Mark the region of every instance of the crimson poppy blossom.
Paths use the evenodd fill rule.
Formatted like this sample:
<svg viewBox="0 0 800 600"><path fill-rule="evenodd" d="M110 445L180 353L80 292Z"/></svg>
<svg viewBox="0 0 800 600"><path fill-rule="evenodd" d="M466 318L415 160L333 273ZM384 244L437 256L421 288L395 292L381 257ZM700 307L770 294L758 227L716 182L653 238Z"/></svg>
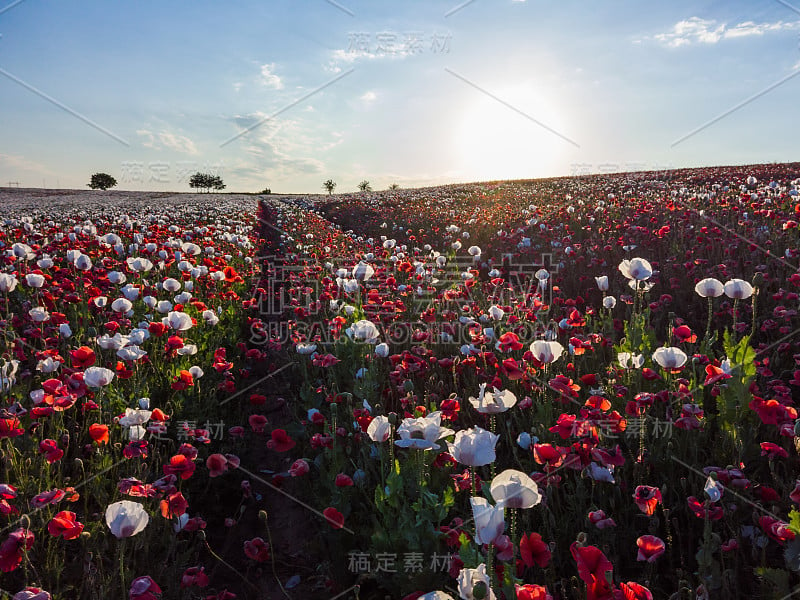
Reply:
<svg viewBox="0 0 800 600"><path fill-rule="evenodd" d="M18 528L12 532L6 540L0 546L0 571L5 572L10 572L14 570L21 564L24 552L32 548L34 541L34 534L29 530L22 528Z"/></svg>
<svg viewBox="0 0 800 600"><path fill-rule="evenodd" d="M52 536L57 537L61 536L66 540L76 539L84 529L84 525L76 520L77 517L75 513L68 511L59 511L51 520L48 524L48 531Z"/></svg>
<svg viewBox="0 0 800 600"><path fill-rule="evenodd" d="M266 418L262 415L258 414L253 414L248 417L248 422L253 432L258 433L263 433L268 422Z"/></svg>
<svg viewBox="0 0 800 600"><path fill-rule="evenodd" d="M549 547L542 539L540 534L534 532L527 535L523 534L520 540L519 546L521 559L527 567L531 567L535 564L543 569L550 563L551 553Z"/></svg>
<svg viewBox="0 0 800 600"><path fill-rule="evenodd" d="M291 437L290 438L284 429L274 429L271 434L271 438L267 443L267 447L278 452L286 452L295 447L296 443Z"/></svg>
<svg viewBox="0 0 800 600"><path fill-rule="evenodd" d="M666 551L666 547L664 541L657 537L652 535L646 535L639 537L636 542L638 547L637 561L642 561L653 562Z"/></svg>
<svg viewBox="0 0 800 600"><path fill-rule="evenodd" d="M630 581L626 583L622 582L619 587L622 595L620 600L653 600L652 592L647 588L635 582Z"/></svg>
<svg viewBox="0 0 800 600"><path fill-rule="evenodd" d="M228 462L225 456L221 454L216 453L208 456L206 460L206 465L210 477L217 477L227 472Z"/></svg>
<svg viewBox="0 0 800 600"><path fill-rule="evenodd" d="M323 514L326 520L331 527L335 529L342 529L344 522L344 515L333 507L329 507L323 510Z"/></svg>
<svg viewBox="0 0 800 600"><path fill-rule="evenodd" d="M651 486L641 485L636 487L633 497L636 504L642 512L648 515L652 515L654 513L657 506L663 500L659 489Z"/></svg>
<svg viewBox="0 0 800 600"><path fill-rule="evenodd" d="M577 564L579 577L587 584L587 600L611 599L611 587L609 582L613 565L601 551L596 546L580 546L577 542L573 542L570 547L570 551Z"/></svg>
<svg viewBox="0 0 800 600"><path fill-rule="evenodd" d="M196 466L193 461L183 454L176 454L170 458L169 464L163 465L162 469L164 474L168 475L172 474L178 476L182 479L187 479L191 477L195 470Z"/></svg>
<svg viewBox="0 0 800 600"><path fill-rule="evenodd" d="M183 515L188 507L188 502L182 494L181 492L176 492L169 495L166 499L162 499L159 504L161 513L164 518L171 519Z"/></svg>
<svg viewBox="0 0 800 600"><path fill-rule="evenodd" d="M93 423L95 424L90 425L89 430L90 437L99 444L109 444L109 429L107 425L97 423Z"/></svg>
<svg viewBox="0 0 800 600"><path fill-rule="evenodd" d="M93 366L96 361L96 355L94 351L87 346L82 346L78 348L70 351L70 355L73 368L80 369L84 369Z"/></svg>
<svg viewBox="0 0 800 600"><path fill-rule="evenodd" d="M58 447L56 441L51 439L44 439L39 444L39 453L44 454L46 459L49 464L56 462L62 458L65 452Z"/></svg>
<svg viewBox="0 0 800 600"><path fill-rule="evenodd" d="M544 586L536 584L516 584L515 587L517 600L552 600L552 596L547 592L547 588Z"/></svg>

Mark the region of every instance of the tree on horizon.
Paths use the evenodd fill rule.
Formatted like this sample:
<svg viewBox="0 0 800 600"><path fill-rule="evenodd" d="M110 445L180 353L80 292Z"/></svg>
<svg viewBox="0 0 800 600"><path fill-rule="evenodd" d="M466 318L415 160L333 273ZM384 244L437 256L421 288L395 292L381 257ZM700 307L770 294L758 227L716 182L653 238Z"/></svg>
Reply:
<svg viewBox="0 0 800 600"><path fill-rule="evenodd" d="M86 184L92 189L99 189L104 191L117 185L117 179L106 173L96 173L91 176L90 183Z"/></svg>

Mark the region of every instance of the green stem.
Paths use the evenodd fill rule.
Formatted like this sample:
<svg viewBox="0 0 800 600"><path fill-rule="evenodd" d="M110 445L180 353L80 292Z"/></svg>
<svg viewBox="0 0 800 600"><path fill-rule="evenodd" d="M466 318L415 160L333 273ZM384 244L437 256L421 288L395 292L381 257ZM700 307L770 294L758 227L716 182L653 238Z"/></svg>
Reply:
<svg viewBox="0 0 800 600"><path fill-rule="evenodd" d="M470 474L471 488L471 492L473 497L477 496L476 487L476 481L475 468L474 466L470 466Z"/></svg>
<svg viewBox="0 0 800 600"><path fill-rule="evenodd" d="M126 588L125 577L124 554L124 549L127 541L124 537L120 542L118 546L118 559L120 579L120 587L123 600L128 600L128 591Z"/></svg>
<svg viewBox="0 0 800 600"><path fill-rule="evenodd" d="M268 515L266 511L263 511L263 521L267 534L273 574L283 594L291 600L291 598L286 591L277 574L275 563L275 549L272 542L270 529L268 525Z"/></svg>
<svg viewBox="0 0 800 600"><path fill-rule="evenodd" d="M705 339L708 344L709 338L710 340L712 322L713 310L713 298L710 296L707 297L708 308L707 327L706 325Z"/></svg>
<svg viewBox="0 0 800 600"><path fill-rule="evenodd" d="M260 591L258 587L245 578L238 570L226 561L220 556L212 549L203 535L201 538L206 548L211 555L213 557L221 563L230 569L235 573L246 583L255 590Z"/></svg>
<svg viewBox="0 0 800 600"><path fill-rule="evenodd" d="M493 560L494 548L493 544L489 544L487 551L487 557L486 561L487 569L487 573L490 583L489 587L493 592L494 586Z"/></svg>

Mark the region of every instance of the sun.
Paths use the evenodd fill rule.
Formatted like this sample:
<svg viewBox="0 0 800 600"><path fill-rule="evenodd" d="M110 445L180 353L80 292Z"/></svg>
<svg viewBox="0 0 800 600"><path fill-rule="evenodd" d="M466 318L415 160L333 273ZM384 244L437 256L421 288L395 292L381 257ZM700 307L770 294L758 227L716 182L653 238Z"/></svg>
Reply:
<svg viewBox="0 0 800 600"><path fill-rule="evenodd" d="M568 121L558 106L557 99L531 85L512 85L491 93L493 97L475 90L464 92L470 98L456 124L453 139L453 153L458 171L463 173L467 180L476 181L541 177L557 174L565 154L577 146L568 133Z"/></svg>

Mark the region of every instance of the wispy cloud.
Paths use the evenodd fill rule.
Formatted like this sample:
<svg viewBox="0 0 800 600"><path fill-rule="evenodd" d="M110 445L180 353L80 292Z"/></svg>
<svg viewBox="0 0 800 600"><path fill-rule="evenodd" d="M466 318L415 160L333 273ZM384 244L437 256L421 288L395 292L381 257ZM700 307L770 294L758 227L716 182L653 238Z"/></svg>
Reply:
<svg viewBox="0 0 800 600"><path fill-rule="evenodd" d="M275 63L268 63L260 66L260 82L265 86L274 89L282 89L284 86L280 77L275 73L276 67Z"/></svg>
<svg viewBox="0 0 800 600"><path fill-rule="evenodd" d="M359 61L394 60L404 59L414 54L410 50L404 47L396 47L398 48L377 49L356 48L348 49L339 49L333 50L330 54L330 59L326 67L328 71L336 73L342 71L342 65L351 65Z"/></svg>
<svg viewBox="0 0 800 600"><path fill-rule="evenodd" d="M704 19L696 16L677 22L669 32L656 34L648 38L668 47L675 48L698 44L715 44L723 40L749 37L762 36L766 34L787 31L800 30L800 21L781 21L762 23L747 21L731 25L714 20Z"/></svg>
<svg viewBox="0 0 800 600"><path fill-rule="evenodd" d="M166 131L155 133L149 130L141 129L136 131L138 136L145 138L141 145L154 149L169 149L181 153L193 155L197 155L198 151L193 141L189 138L185 136L176 134Z"/></svg>
<svg viewBox="0 0 800 600"><path fill-rule="evenodd" d="M0 177L6 169L14 169L24 171L29 171L47 174L51 174L51 171L39 163L30 160L20 155L6 154L0 153ZM6 182L0 182L3 186Z"/></svg>
<svg viewBox="0 0 800 600"><path fill-rule="evenodd" d="M261 123L258 129L253 129L248 139L249 144L243 147L245 156L226 170L243 179L254 181L274 181L286 180L297 176L318 174L324 171L325 163L316 157L321 152L331 149L343 141L342 134L335 132L317 132L307 123L292 119L270 119L266 113L254 112L247 114L234 115L228 119L240 131L251 129L254 124Z"/></svg>
<svg viewBox="0 0 800 600"><path fill-rule="evenodd" d="M376 100L377 96L375 92L371 91L366 91L361 97L360 95L360 100L366 104L370 104Z"/></svg>

